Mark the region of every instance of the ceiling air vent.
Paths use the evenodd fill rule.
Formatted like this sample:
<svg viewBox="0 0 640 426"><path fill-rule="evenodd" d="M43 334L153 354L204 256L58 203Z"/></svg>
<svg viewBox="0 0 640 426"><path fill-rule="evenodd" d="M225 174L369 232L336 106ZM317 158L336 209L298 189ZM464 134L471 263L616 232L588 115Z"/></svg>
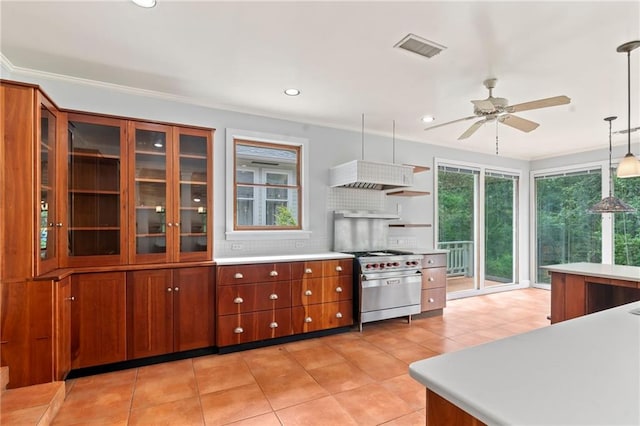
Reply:
<svg viewBox="0 0 640 426"><path fill-rule="evenodd" d="M410 33L395 45L393 46L419 55L427 58L431 58L441 52L446 47L420 37Z"/></svg>

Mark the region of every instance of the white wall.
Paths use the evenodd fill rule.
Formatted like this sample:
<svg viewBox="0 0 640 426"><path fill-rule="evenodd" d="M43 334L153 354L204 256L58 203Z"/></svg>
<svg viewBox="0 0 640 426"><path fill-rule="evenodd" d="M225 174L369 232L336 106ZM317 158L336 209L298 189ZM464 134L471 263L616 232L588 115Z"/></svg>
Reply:
<svg viewBox="0 0 640 426"><path fill-rule="evenodd" d="M335 204L340 202L333 189L328 187L328 171L331 166L362 157L362 134L355 132L230 111L226 111L180 102L153 94L143 95L139 93L74 81L54 79L36 75L11 75L3 72L3 76L7 75L16 80L39 84L60 108L215 128L214 147L214 256L218 257L280 252L313 252L331 250L333 242L332 210L341 207ZM308 139L307 154L309 158L309 229L312 233L309 239L294 241L287 240L234 242L225 240L225 128L241 129ZM476 153L445 147L396 139L395 162L431 166L431 171L417 174L415 189L433 192L434 158L480 163L490 166L522 170L523 192L529 188L529 162ZM403 220L408 222L433 223L434 205L432 195L424 198L387 197L385 209L396 212L399 204ZM390 235L399 246L416 247L433 247L433 228L410 228L406 229L393 229ZM366 134L365 139L365 160L392 162L393 146L391 138ZM528 247L528 227L526 232L521 232L522 247ZM521 249L520 259L523 266L528 258L528 251ZM524 196L521 212L528 212L528 196ZM520 222L529 223L525 215ZM242 248L232 251L233 244Z"/></svg>

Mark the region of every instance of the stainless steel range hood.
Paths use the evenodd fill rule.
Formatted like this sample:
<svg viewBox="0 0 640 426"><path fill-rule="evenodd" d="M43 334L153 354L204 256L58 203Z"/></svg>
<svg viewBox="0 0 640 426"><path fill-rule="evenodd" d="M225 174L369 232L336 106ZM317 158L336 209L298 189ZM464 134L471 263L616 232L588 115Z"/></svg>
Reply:
<svg viewBox="0 0 640 426"><path fill-rule="evenodd" d="M339 165L335 166L330 169L330 186L376 190L385 190L408 187L413 185L413 166L374 162L362 160L355 160Z"/></svg>

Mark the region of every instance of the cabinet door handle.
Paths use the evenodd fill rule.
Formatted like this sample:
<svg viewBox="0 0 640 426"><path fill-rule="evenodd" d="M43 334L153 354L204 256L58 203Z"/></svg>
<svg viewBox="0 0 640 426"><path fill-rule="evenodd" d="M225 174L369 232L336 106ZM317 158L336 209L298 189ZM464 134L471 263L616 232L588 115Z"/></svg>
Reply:
<svg viewBox="0 0 640 426"><path fill-rule="evenodd" d="M75 297L73 296L65 298L65 300L71 301L75 301Z"/></svg>
<svg viewBox="0 0 640 426"><path fill-rule="evenodd" d="M61 222L59 222L54 226L59 227L63 227L63 223Z"/></svg>
<svg viewBox="0 0 640 426"><path fill-rule="evenodd" d="M343 291L342 287L338 286L340 287L336 287L335 291L338 293L344 292Z"/></svg>
<svg viewBox="0 0 640 426"><path fill-rule="evenodd" d="M173 225L171 222L167 222L167 226L170 227L174 226Z"/></svg>
<svg viewBox="0 0 640 426"><path fill-rule="evenodd" d="M243 298L239 297L237 297L232 301L236 304L242 304L244 302Z"/></svg>
<svg viewBox="0 0 640 426"><path fill-rule="evenodd" d="M53 227L56 225L52 222L49 222L48 225L48 227Z"/></svg>
<svg viewBox="0 0 640 426"><path fill-rule="evenodd" d="M338 266L334 269L338 272L342 272L343 270L344 269L340 266Z"/></svg>
<svg viewBox="0 0 640 426"><path fill-rule="evenodd" d="M236 334L240 334L244 332L243 328L241 327L237 327L232 331Z"/></svg>
<svg viewBox="0 0 640 426"><path fill-rule="evenodd" d="M174 224L175 227L179 227L180 225L181 224L177 222L175 223Z"/></svg>
<svg viewBox="0 0 640 426"><path fill-rule="evenodd" d="M310 274L312 273L312 269L310 268L306 268L304 272L306 274Z"/></svg>
<svg viewBox="0 0 640 426"><path fill-rule="evenodd" d="M434 262L434 260L432 259L428 259L427 262L429 264L433 264Z"/></svg>
<svg viewBox="0 0 640 426"><path fill-rule="evenodd" d="M235 273L234 278L236 279L240 279L244 278L242 273Z"/></svg>
<svg viewBox="0 0 640 426"><path fill-rule="evenodd" d="M175 287L174 290L174 291L178 292L179 291L179 287Z"/></svg>
<svg viewBox="0 0 640 426"><path fill-rule="evenodd" d="M336 313L335 317L339 319L343 317L342 313L341 312L337 312L339 313Z"/></svg>
<svg viewBox="0 0 640 426"><path fill-rule="evenodd" d="M312 291L310 290L306 290L304 294L306 296L310 296L312 295Z"/></svg>
<svg viewBox="0 0 640 426"><path fill-rule="evenodd" d="M311 317L306 317L304 321L306 323L311 323L313 321Z"/></svg>
<svg viewBox="0 0 640 426"><path fill-rule="evenodd" d="M434 298L429 298L428 301L430 303L434 303L435 302Z"/></svg>
<svg viewBox="0 0 640 426"><path fill-rule="evenodd" d="M274 321L273 323L272 321L269 325L270 328L274 329L278 327L278 323Z"/></svg>
<svg viewBox="0 0 640 426"><path fill-rule="evenodd" d="M172 288L170 286L168 289L167 287L167 292L172 292Z"/></svg>
<svg viewBox="0 0 640 426"><path fill-rule="evenodd" d="M278 299L278 295L274 293L270 295L269 298L271 300L276 300Z"/></svg>
<svg viewBox="0 0 640 426"><path fill-rule="evenodd" d="M435 281L434 277L428 277L428 281L432 282Z"/></svg>
<svg viewBox="0 0 640 426"><path fill-rule="evenodd" d="M276 277L278 276L278 272L275 270L271 271L270 271L269 275L272 277Z"/></svg>

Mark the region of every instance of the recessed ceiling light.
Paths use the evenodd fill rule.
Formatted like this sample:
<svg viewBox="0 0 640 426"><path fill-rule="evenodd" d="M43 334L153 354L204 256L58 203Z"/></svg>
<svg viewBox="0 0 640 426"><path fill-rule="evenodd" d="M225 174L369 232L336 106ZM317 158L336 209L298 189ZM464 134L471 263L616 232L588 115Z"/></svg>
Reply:
<svg viewBox="0 0 640 426"><path fill-rule="evenodd" d="M430 115L426 115L421 118L421 122L428 123L432 122L436 119L432 116Z"/></svg>
<svg viewBox="0 0 640 426"><path fill-rule="evenodd" d="M132 2L141 7L146 8L153 8L156 4L156 0L132 0Z"/></svg>
<svg viewBox="0 0 640 426"><path fill-rule="evenodd" d="M301 91L299 89L293 88L289 88L284 90L284 93L289 96L296 96L300 95Z"/></svg>

